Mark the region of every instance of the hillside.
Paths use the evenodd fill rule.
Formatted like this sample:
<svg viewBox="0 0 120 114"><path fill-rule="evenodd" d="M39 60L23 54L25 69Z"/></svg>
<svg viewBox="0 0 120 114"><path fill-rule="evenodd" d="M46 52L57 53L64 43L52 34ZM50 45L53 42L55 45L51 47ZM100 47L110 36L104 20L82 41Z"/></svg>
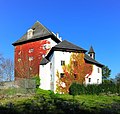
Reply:
<svg viewBox="0 0 120 114"><path fill-rule="evenodd" d="M22 95L22 94L4 97L0 99L0 114L16 114L14 113L21 114L43 114L64 114L68 113L75 114L81 113L88 114L120 114L120 96L110 95L111 96L103 95L82 95L76 96L74 97L70 95L66 95L54 94L54 93L50 91L46 91L42 90L39 89L36 94L31 94L33 95L27 94Z"/></svg>

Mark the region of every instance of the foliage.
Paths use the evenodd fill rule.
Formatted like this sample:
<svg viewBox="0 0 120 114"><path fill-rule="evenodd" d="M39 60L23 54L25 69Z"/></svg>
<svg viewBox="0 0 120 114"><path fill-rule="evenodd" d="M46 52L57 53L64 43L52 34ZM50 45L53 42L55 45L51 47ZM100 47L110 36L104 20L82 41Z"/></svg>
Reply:
<svg viewBox="0 0 120 114"><path fill-rule="evenodd" d="M79 95L80 93L79 94L80 90L80 84L74 83L72 83L69 89L69 94L75 96L75 95Z"/></svg>
<svg viewBox="0 0 120 114"><path fill-rule="evenodd" d="M82 95L83 94L90 95L97 94L95 95L103 94L110 95L111 94L120 95L120 86L113 83L108 83L110 84L106 83L107 84L103 83L105 84L96 85L92 84L94 85L82 85L77 83L73 83L70 87L70 93L68 94L75 95Z"/></svg>
<svg viewBox="0 0 120 114"><path fill-rule="evenodd" d="M102 73L103 81L108 79L110 77L111 73L111 70L107 67L109 66L103 66L102 71Z"/></svg>
<svg viewBox="0 0 120 114"><path fill-rule="evenodd" d="M92 65L85 62L84 57L84 53L72 53L72 55L71 55L69 64L68 64L64 66L63 67L64 77L61 78L59 73L58 70L56 75L58 79L56 83L57 83L57 87L56 92L64 93L68 93L69 92L69 88L72 83L75 82L83 84L85 80L85 76L87 75L87 77L92 73L93 67Z"/></svg>
<svg viewBox="0 0 120 114"><path fill-rule="evenodd" d="M46 49L44 48L45 44L49 44L51 43L47 40L43 40L41 41L32 42L16 46L15 49L15 79L20 78L30 78L36 75L38 75L39 70L39 66L41 59L42 61L43 55L47 55L45 54L51 49L49 48Z"/></svg>
<svg viewBox="0 0 120 114"><path fill-rule="evenodd" d="M116 83L120 85L120 73L118 73L115 78Z"/></svg>
<svg viewBox="0 0 120 114"><path fill-rule="evenodd" d="M33 96L22 97L15 97L4 99L0 99L0 113L9 114L15 113L20 114L34 114L54 114L64 114L68 113L75 114L81 113L88 114L102 114L107 113L114 114L119 114L120 112L120 98L119 96L115 96L95 95L80 95L75 96L74 101L73 100L72 96L67 94L63 95L57 94L57 95L50 91L46 91L41 89L39 89L39 93L41 94L37 94Z"/></svg>
<svg viewBox="0 0 120 114"><path fill-rule="evenodd" d="M35 76L31 79L35 79L36 88L38 89L40 85L40 79L38 75Z"/></svg>

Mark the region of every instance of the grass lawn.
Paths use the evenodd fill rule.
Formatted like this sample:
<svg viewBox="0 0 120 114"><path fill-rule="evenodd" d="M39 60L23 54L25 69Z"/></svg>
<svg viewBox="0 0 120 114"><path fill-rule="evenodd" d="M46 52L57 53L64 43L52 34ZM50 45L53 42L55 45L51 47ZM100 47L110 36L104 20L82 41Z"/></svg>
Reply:
<svg viewBox="0 0 120 114"><path fill-rule="evenodd" d="M62 114L71 113L78 114L76 113L97 114L105 114L103 113L110 114L120 114L120 96L114 96L116 95L111 96L103 95L79 95L74 97L71 95L65 95L55 94L49 91L39 90L36 94L32 95L13 96L9 96L6 98L4 98L0 99L0 114L4 113L5 114L10 114L14 113L21 114L43 114L45 113L50 114Z"/></svg>

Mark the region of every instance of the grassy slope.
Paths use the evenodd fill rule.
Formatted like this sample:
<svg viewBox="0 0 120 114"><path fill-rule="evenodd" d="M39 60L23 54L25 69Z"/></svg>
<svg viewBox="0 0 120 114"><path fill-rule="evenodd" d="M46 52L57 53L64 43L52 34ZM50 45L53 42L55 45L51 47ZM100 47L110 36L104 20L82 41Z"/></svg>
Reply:
<svg viewBox="0 0 120 114"><path fill-rule="evenodd" d="M8 113L4 110L10 111L9 110L13 111L12 110L17 113L33 113L32 111L34 110L34 112L39 113L39 111L42 113L56 113L63 114L67 112L73 112L75 113L80 112L81 109L89 112L90 113L102 113L102 111L106 113L120 113L120 96L112 96L98 95L100 96L94 95L83 95L75 96L73 99L73 96L69 95L65 95L53 94L53 93L49 91L39 90L37 93L37 95L28 96L20 97L14 97L10 98L0 99L0 103L1 105L0 112L1 110L5 113L3 114ZM11 102L14 105L10 105ZM12 113L11 111L10 113Z"/></svg>

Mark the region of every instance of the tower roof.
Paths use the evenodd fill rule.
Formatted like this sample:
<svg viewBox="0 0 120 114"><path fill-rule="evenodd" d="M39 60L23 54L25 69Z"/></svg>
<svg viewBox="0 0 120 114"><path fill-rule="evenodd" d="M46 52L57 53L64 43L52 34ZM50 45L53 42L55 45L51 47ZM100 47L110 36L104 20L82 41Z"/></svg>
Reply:
<svg viewBox="0 0 120 114"><path fill-rule="evenodd" d="M32 37L28 39L27 36L27 32L18 40L11 45L15 45L13 46L18 45L22 43L33 41L40 40L41 38L41 40L46 37L49 36L53 36L54 37L54 41L55 39L58 43L60 41L49 29L44 26L38 21L36 22L35 23L30 29L34 30L33 31L33 36Z"/></svg>
<svg viewBox="0 0 120 114"><path fill-rule="evenodd" d="M91 46L89 51L88 54L93 53L95 53L93 47Z"/></svg>

